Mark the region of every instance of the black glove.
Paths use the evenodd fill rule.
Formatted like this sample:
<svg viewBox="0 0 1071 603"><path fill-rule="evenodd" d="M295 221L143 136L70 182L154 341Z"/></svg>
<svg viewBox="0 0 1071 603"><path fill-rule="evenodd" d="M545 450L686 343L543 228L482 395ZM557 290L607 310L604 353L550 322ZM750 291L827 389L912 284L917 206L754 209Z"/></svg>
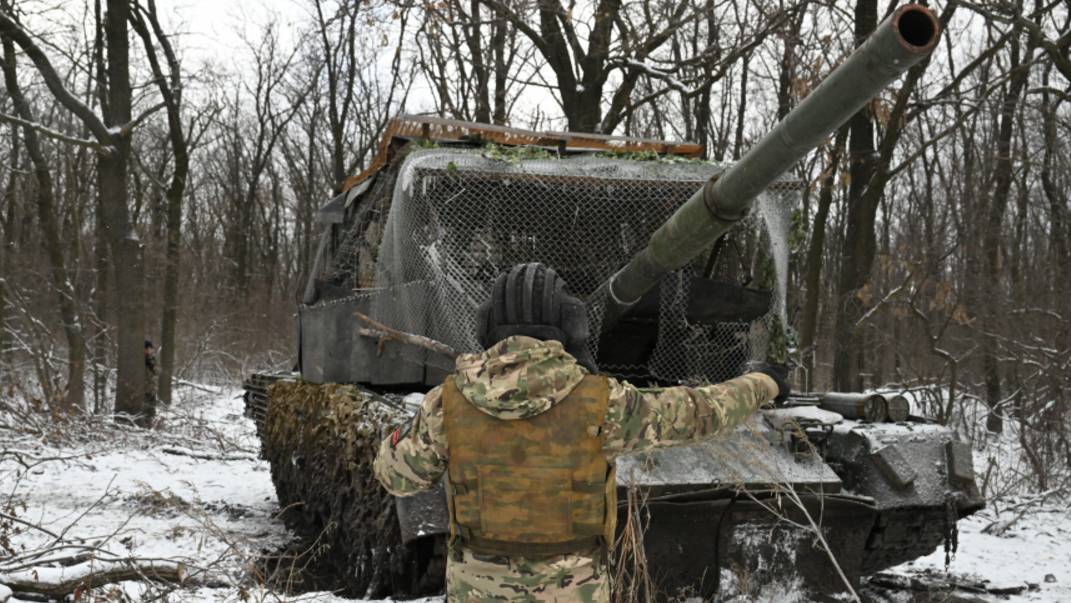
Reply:
<svg viewBox="0 0 1071 603"><path fill-rule="evenodd" d="M787 379L787 367L783 365L776 365L765 363L757 363L752 368L753 372L761 373L770 377L778 385L778 395L774 398L774 402L779 405L783 404L787 399L791 393L791 389Z"/></svg>

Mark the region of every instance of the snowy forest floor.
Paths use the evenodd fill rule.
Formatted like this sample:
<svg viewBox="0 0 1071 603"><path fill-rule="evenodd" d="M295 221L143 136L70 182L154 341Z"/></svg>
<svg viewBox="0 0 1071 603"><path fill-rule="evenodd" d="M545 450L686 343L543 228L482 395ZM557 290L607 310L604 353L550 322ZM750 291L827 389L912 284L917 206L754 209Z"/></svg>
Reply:
<svg viewBox="0 0 1071 603"><path fill-rule="evenodd" d="M0 603L45 599L15 592L2 585L28 580L63 582L92 571L137 567L135 574L179 572L183 583L130 579L76 594L81 601L345 601L324 592L284 598L265 586L267 579L254 561L262 553L283 548L292 538L277 516L279 511L267 464L258 458L259 445L252 422L244 416L240 391L183 387L172 407L162 412L160 427L154 431L118 427L103 419L86 419L57 431L46 423L36 426L0 424ZM1071 512L1063 500L1053 496L1002 500L960 524L959 551L946 576L943 550L882 574L878 600L1071 601ZM962 585L951 599L947 593L909 596L911 585L924 587L935 582Z"/></svg>

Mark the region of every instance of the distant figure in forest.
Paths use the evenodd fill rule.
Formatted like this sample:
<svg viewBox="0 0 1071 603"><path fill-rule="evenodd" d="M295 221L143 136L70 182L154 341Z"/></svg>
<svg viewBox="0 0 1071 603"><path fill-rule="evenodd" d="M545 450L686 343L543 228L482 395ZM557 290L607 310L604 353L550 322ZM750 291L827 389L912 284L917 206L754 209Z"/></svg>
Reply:
<svg viewBox="0 0 1071 603"><path fill-rule="evenodd" d="M144 343L145 365L145 380L144 385L145 409L155 409L157 398L156 350L151 340L146 339Z"/></svg>

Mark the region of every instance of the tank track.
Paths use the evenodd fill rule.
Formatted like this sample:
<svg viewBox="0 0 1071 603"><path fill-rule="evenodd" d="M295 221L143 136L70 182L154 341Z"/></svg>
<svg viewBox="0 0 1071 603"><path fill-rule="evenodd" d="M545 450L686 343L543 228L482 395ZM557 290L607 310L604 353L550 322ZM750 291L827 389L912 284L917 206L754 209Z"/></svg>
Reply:
<svg viewBox="0 0 1071 603"><path fill-rule="evenodd" d="M373 401L354 386L305 384L293 373L255 373L245 380L245 414L254 420L261 443L261 457L268 461L285 525L305 541L302 564L308 564L307 573L313 578L297 590L336 590L353 597L418 596L441 592L444 572L445 550L441 538L422 539L407 545L402 543L396 507L391 496L376 482L371 469L382 431L399 420L399 413ZM282 390L272 388L276 383L285 383Z"/></svg>
<svg viewBox="0 0 1071 603"><path fill-rule="evenodd" d="M243 414L254 421L258 437L261 443L261 457L266 459L264 452L264 431L268 405L268 388L277 381L284 380L294 380L299 378L298 373L253 373L243 382L245 410Z"/></svg>

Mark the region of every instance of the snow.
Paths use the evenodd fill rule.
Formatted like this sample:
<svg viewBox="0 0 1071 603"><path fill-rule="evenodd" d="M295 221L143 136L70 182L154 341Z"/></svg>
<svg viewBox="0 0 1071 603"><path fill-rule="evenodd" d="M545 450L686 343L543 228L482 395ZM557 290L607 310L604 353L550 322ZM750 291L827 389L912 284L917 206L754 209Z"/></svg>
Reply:
<svg viewBox="0 0 1071 603"><path fill-rule="evenodd" d="M1023 593L1000 600L1021 601L1071 601L1071 512L1063 505L1037 508L1018 521L1001 536L984 533L984 529L998 519L1008 519L1007 512L996 514L991 511L984 511L959 522L959 551L951 563L950 571L958 580L975 581L988 581L986 588L1001 589L1028 586ZM894 568L894 572L910 576L944 571L944 552L939 550L931 555ZM1055 581L1046 583L1046 576Z"/></svg>
<svg viewBox="0 0 1071 603"><path fill-rule="evenodd" d="M115 426L105 419L64 427L51 434L35 435L0 427L0 512L9 513L48 532L28 528L10 535L15 558L57 541L94 548L96 569L133 557L154 564L181 563L190 582L182 586L129 581L99 588L100 593L117 600L144 601L176 588L169 600L202 603L232 601L352 601L325 592L288 596L269 591L250 569L259 552L280 548L292 538L281 522L268 464L258 458L259 445L252 422L244 416L238 389L213 393L202 388L182 386L173 407L163 412L161 426L152 431ZM985 601L1044 602L1071 601L1071 512L1065 502L1067 492L1027 493L1029 488L997 480L1003 473L991 470L990 490L1001 493L983 511L959 523L959 548L947 578L955 583L976 585L985 579L988 589L1023 589L1011 596L969 594ZM1007 469L1006 476L1021 475L1013 430L974 453L977 472L982 477L991 463ZM940 551L888 571L895 576L944 578L944 552ZM64 567L46 562L76 553L68 547L34 560L40 578L54 578L85 570L86 558ZM12 558L0 549L0 601L19 602L2 583L29 568L12 566ZM766 593L775 600L791 601L790 590ZM417 395L405 401L419 403Z"/></svg>
<svg viewBox="0 0 1071 603"><path fill-rule="evenodd" d="M1009 418L1001 435L981 435L974 445L973 460L979 483L987 482L987 507L975 514L958 522L958 550L949 567L949 577L956 583L983 583L987 590L1024 589L1021 593L1008 596L990 596L990 600L1023 601L1071 601L1071 510L1067 503L1068 492L1054 491L1030 494L1033 484L1023 476L1030 476L1019 441L1018 423ZM945 554L940 549L932 554L892 569L891 573L909 577L945 575ZM984 413L975 413L984 422Z"/></svg>
<svg viewBox="0 0 1071 603"><path fill-rule="evenodd" d="M677 90L685 95L694 95L699 91L695 88L690 88L686 86L669 72L655 67L646 62L631 58L626 58L625 63L632 68L637 69L647 74L652 77L665 81L669 87Z"/></svg>
<svg viewBox="0 0 1071 603"><path fill-rule="evenodd" d="M768 423L776 429L789 422L802 422L826 425L833 425L843 421L843 415L822 409L815 405L799 405L776 408L762 411L763 415Z"/></svg>
<svg viewBox="0 0 1071 603"><path fill-rule="evenodd" d="M17 556L53 543L58 535L74 544L102 549L91 562L46 568L47 560L73 555L70 548L37 559L32 568L9 571L10 561L0 549L0 600L19 601L4 585L37 571L38 579L50 581L116 565L116 559L136 558L152 564L183 563L185 576L208 586L183 586L169 599L194 602L249 601L350 601L325 592L286 597L269 591L250 576L251 564L259 552L283 547L292 537L277 516L279 510L267 463L258 457L259 444L252 421L245 417L238 389L215 394L197 388L179 387L174 407L163 412L161 426L155 431L116 427L99 421L54 438L28 437L0 428L0 507L11 492L18 518L50 532L28 529L10 537ZM108 596L125 595L128 601L146 600L178 586L129 581L100 588Z"/></svg>

